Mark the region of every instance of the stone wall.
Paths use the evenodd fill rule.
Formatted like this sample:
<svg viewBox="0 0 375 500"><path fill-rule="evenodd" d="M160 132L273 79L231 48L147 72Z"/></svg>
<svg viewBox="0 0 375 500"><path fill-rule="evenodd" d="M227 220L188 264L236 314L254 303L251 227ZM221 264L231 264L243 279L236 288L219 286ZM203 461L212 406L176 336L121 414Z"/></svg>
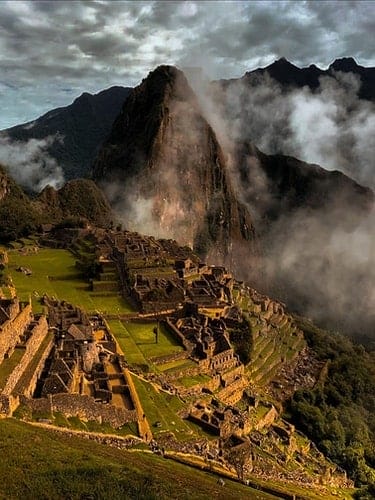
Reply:
<svg viewBox="0 0 375 500"><path fill-rule="evenodd" d="M32 310L30 304L26 304L23 309L19 312L15 318L7 321L2 324L0 328L0 363L2 362L6 354L11 354L13 351L19 340L19 338L32 320Z"/></svg>
<svg viewBox="0 0 375 500"><path fill-rule="evenodd" d="M173 324L169 318L167 318L166 321L167 326L179 341L187 350L191 350L191 346L190 344L181 333Z"/></svg>
<svg viewBox="0 0 375 500"><path fill-rule="evenodd" d="M109 404L96 403L93 397L84 395L72 394L57 394L52 395L47 398L32 399L24 398L22 400L32 411L45 413L56 412L62 413L67 417L77 417L85 421L96 421L99 423L107 423L116 428L120 427L128 422L137 422L137 414L135 410L128 410Z"/></svg>
<svg viewBox="0 0 375 500"><path fill-rule="evenodd" d="M179 396L183 398L186 397L196 395L201 395L203 389L207 389L212 392L216 391L220 386L221 381L219 375L215 375L209 380L203 383L199 384L190 387L186 387L178 386L178 392Z"/></svg>
<svg viewBox="0 0 375 500"><path fill-rule="evenodd" d="M138 420L138 431L140 436L149 442L152 438L152 432L147 420L145 417L144 411L140 400L130 373L127 369L124 369L123 372L125 379L127 385L128 385L131 397L135 410Z"/></svg>
<svg viewBox="0 0 375 500"><path fill-rule="evenodd" d="M19 404L19 399L17 396L15 397L11 395L7 395L1 394L0 397L0 416L3 417L10 417L18 406Z"/></svg>
<svg viewBox="0 0 375 500"><path fill-rule="evenodd" d="M162 364L174 361L179 360L187 359L189 357L189 353L186 351L181 351L183 352L178 352L167 355L147 358L149 359L148 360L155 364Z"/></svg>
<svg viewBox="0 0 375 500"><path fill-rule="evenodd" d="M230 385L229 385L221 390L217 395L218 398L228 404L234 404L241 399L244 390L247 384L246 380L242 377L232 382Z"/></svg>
<svg viewBox="0 0 375 500"><path fill-rule="evenodd" d="M267 427L271 425L276 420L278 416L278 412L274 406L271 406L270 410L264 415L264 417L259 420L255 427L256 430L259 430L263 428L263 427Z"/></svg>
<svg viewBox="0 0 375 500"><path fill-rule="evenodd" d="M10 395L30 362L32 360L48 332L48 325L45 316L41 316L33 328L30 336L26 343L24 355L18 364L8 378L2 394Z"/></svg>
<svg viewBox="0 0 375 500"><path fill-rule="evenodd" d="M54 339L52 336L41 356L33 374L28 382L27 387L23 388L22 392L25 396L32 397L33 394L36 388L37 383L42 371L44 367L45 362L49 355L54 344Z"/></svg>
<svg viewBox="0 0 375 500"><path fill-rule="evenodd" d="M227 386L239 378L244 374L244 365L240 364L240 365L227 372L221 374L221 378L225 387Z"/></svg>

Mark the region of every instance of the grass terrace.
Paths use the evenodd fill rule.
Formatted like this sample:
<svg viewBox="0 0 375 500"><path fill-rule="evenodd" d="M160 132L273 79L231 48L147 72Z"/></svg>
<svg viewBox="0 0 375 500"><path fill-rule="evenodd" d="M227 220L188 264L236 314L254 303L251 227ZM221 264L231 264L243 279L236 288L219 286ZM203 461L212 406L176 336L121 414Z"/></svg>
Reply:
<svg viewBox="0 0 375 500"><path fill-rule="evenodd" d="M174 337L172 333L163 324L159 324L158 343L156 343L155 336L153 329L158 326L156 322L146 322L113 320L109 320L108 323L111 331L116 338L124 354L126 359L130 365L147 365L155 370L163 370L162 366L167 370L170 366L165 367L162 364L157 367L150 362L148 358L164 356L175 353L182 352L183 348ZM185 363L189 360L179 360Z"/></svg>
<svg viewBox="0 0 375 500"><path fill-rule="evenodd" d="M158 369L163 372L173 372L183 370L190 368L194 368L198 365L195 362L189 359L182 359L180 360L176 360L165 363L158 365Z"/></svg>
<svg viewBox="0 0 375 500"><path fill-rule="evenodd" d="M186 376L179 378L176 382L182 385L187 388L189 388L199 384L203 384L208 381L211 380L209 376L202 374L203 375L189 376L191 377Z"/></svg>
<svg viewBox="0 0 375 500"><path fill-rule="evenodd" d="M153 385L133 375L133 380L147 418L152 427L152 431L155 436L166 431L173 431L177 440L190 440L194 437L213 437L204 431L198 426L178 416L178 411L182 409L184 405L180 399L163 391L157 391ZM160 427L155 426L156 422L161 423Z"/></svg>
<svg viewBox="0 0 375 500"><path fill-rule="evenodd" d="M98 294L90 291L88 285L75 265L76 259L70 251L62 249L40 249L38 253L34 254L23 255L17 250L8 251L9 263L6 271L11 275L18 294L21 300L27 300L31 294L33 305L33 311L42 312L40 297L47 294L81 307L88 312L94 312L99 311L105 314L123 314L135 311L129 303L124 300L119 294ZM29 268L32 272L32 276L27 276L21 272L15 271L19 267Z"/></svg>

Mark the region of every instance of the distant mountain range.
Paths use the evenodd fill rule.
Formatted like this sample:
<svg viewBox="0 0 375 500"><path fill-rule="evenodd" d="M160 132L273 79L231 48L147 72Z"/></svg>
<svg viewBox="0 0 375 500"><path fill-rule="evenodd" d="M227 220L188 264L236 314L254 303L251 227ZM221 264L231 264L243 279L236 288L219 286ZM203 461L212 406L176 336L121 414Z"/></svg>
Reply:
<svg viewBox="0 0 375 500"><path fill-rule="evenodd" d="M84 93L68 106L52 110L33 121L0 131L0 134L9 136L11 140L26 141L32 138L43 139L49 136L61 137L63 141L55 140L48 149L48 153L62 167L66 180L81 177L87 177L91 175L91 168L101 145L109 134L114 121L120 112L123 104L132 89L127 87L115 86L93 95ZM344 58L335 60L327 70L322 70L314 65L304 68L299 68L283 58L266 67L247 72L241 79L221 80L215 83L227 87L235 82L243 81L250 86L258 86L259 78L267 73L284 88L300 88L307 86L311 89L317 89L319 85L319 77L324 76L335 78L335 72L340 71L346 73L350 72L362 79L358 97L370 100L375 100L375 67L366 68L356 64L354 58Z"/></svg>
<svg viewBox="0 0 375 500"><path fill-rule="evenodd" d="M70 105L65 107L54 109L33 121L7 129L0 133L5 134L12 140L25 141L32 139L44 139L49 136L54 136L63 140L54 140L47 150L50 156L55 159L58 165L62 167L66 180L81 177L86 177L90 171L92 164L101 144L108 134L115 119L123 103L131 89L118 86L115 86L93 95L86 92L81 95Z"/></svg>
<svg viewBox="0 0 375 500"><path fill-rule="evenodd" d="M247 72L241 79L252 86L256 86L259 82L259 77L263 76L267 74L286 89L291 88L301 88L306 86L312 90L318 89L320 83L319 79L324 76L336 79L336 72L352 73L360 78L361 83L358 94L361 99L375 100L375 67L365 67L358 65L352 57L345 57L336 60L329 66L327 70L323 70L313 64L305 68L300 68L291 63L286 58L281 58L265 68L259 68L255 70ZM240 79L219 80L224 86Z"/></svg>
<svg viewBox="0 0 375 500"><path fill-rule="evenodd" d="M38 139L57 134L64 136L64 143L56 141L47 152L63 167L66 179L91 176L104 190L118 216L128 227L193 246L198 253L209 261L226 264L244 278L257 280L258 287L317 317L339 318L340 327L345 324L347 304L351 303L356 313L352 313L350 329L371 328L372 320L368 315L367 304L361 297L367 296L371 281L364 261L359 266L345 261L345 252L331 243L337 230L339 239L360 227L374 206L374 194L369 188L362 186L339 171L328 171L323 168L283 154L268 155L259 150L250 137L232 138L228 145L215 130L215 124L209 122L201 103L181 71L171 66L161 66L151 72L135 89L114 87L96 95L84 94L70 106L52 111L32 122L2 132L12 139L19 140ZM355 73L361 80L360 95L362 99L373 100L374 68L363 68L350 58L336 60L325 72L314 66L301 69L282 59L267 67L245 74L241 80L249 84L249 93L259 82L259 77L267 73L285 89L307 87L317 89L320 75L335 79L337 71ZM47 189L40 197L54 213L69 208L69 203L56 202L56 196ZM335 308L326 307L335 297L338 276L341 276L344 289ZM98 195L86 184L83 190L73 188L73 198L85 196L86 188L96 200ZM225 90L240 79L215 82L213 87ZM322 289L319 277L322 272L330 281ZM358 288L357 299L353 300L352 287L355 282ZM85 215L86 203L78 209L79 215ZM105 209L107 222L112 216Z"/></svg>

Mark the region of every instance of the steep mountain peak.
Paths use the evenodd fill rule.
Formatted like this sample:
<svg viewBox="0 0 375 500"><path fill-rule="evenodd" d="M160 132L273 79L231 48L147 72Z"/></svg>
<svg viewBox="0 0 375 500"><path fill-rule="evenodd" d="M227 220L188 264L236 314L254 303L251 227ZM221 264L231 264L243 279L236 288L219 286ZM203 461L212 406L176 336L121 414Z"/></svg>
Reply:
<svg viewBox="0 0 375 500"><path fill-rule="evenodd" d="M215 256L219 258L228 254L234 242L254 241L253 227L249 214L236 198L228 174L225 158L214 132L204 117L195 95L182 71L172 66L160 66L153 71L129 95L94 165L93 178L109 188L113 194L111 201L120 205L128 224L134 229L152 232L158 236L176 239L179 243L193 245L202 255L214 247L219 251Z"/></svg>
<svg viewBox="0 0 375 500"><path fill-rule="evenodd" d="M353 57L342 57L344 58L339 58L334 61L329 67L329 70L341 71L346 72L356 72L360 67L357 63Z"/></svg>
<svg viewBox="0 0 375 500"><path fill-rule="evenodd" d="M148 94L152 99L152 103L154 106L162 103L166 104L169 100L188 101L186 100L194 101L196 98L183 72L174 66L168 65L160 65L148 75L136 89L137 95L142 94Z"/></svg>
<svg viewBox="0 0 375 500"><path fill-rule="evenodd" d="M270 65L265 68L268 69L273 67L274 68L280 68L289 69L299 68L293 64L284 57L282 57L280 58Z"/></svg>

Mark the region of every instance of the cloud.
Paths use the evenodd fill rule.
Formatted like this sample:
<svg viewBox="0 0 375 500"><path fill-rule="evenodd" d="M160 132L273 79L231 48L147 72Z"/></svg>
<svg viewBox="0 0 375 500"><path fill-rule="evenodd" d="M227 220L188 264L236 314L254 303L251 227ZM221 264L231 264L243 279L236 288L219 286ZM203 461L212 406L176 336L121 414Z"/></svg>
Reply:
<svg viewBox="0 0 375 500"><path fill-rule="evenodd" d="M40 192L47 184L59 189L64 183L64 176L61 167L57 165L56 161L50 157L47 151L50 146L57 141L61 141L62 138L54 136L49 136L41 140L31 139L26 142L16 141L12 141L5 135L0 135L0 163L5 166L12 178L23 187L32 192Z"/></svg>
<svg viewBox="0 0 375 500"><path fill-rule="evenodd" d="M137 2L77 1L33 2L32 1L3 2L0 23L0 53L2 57L2 72L1 81L4 87L0 95L0 103L3 111L0 124L1 128L32 119L53 107L66 104L83 91L94 92L115 84L128 86L137 84L151 69L160 64L177 64L181 66L203 65L210 78L238 76L255 67L268 64L278 57L285 56L299 65L307 65L312 62L325 66L338 56L353 55L361 63L367 65L373 64L373 52L366 33L371 36L372 2L296 2L290 1L230 2L230 9L227 2L175 2L171 1ZM9 84L17 89L17 94L7 90ZM62 91L67 87L72 88L71 94ZM9 110L10 99L14 108Z"/></svg>
<svg viewBox="0 0 375 500"><path fill-rule="evenodd" d="M260 238L263 254L263 275L255 285L270 295L277 296L291 307L334 329L365 335L373 335L375 302L373 287L375 279L375 209L367 214L357 210L358 200L353 190L353 198L344 201L338 197L328 206L311 210L305 207L288 212L283 208L283 200L275 199L271 183L257 157L251 142L267 153L287 154L332 169L341 170L363 184L374 187L375 111L374 103L358 99L359 79L353 74L336 73L334 78L326 76L320 79L320 87L313 91L306 88L286 91L268 75L259 77L257 84L251 87L246 79L236 80L227 86L224 94L218 84L195 85L206 116L216 133L226 153L237 195L246 203L255 222L255 227ZM244 279L252 279L247 264L241 266L240 261L239 272ZM279 217L276 221L266 220L268 212Z"/></svg>
<svg viewBox="0 0 375 500"><path fill-rule="evenodd" d="M305 315L333 329L359 335L373 337L375 320L375 297L373 284L375 280L375 210L364 216L351 232L343 228L340 222L340 214L349 207L337 206L338 216L329 216L317 213L313 216L304 210L282 217L271 229L264 242L267 251L265 263L266 278L272 284L271 289L285 300L289 307L294 307Z"/></svg>
<svg viewBox="0 0 375 500"><path fill-rule="evenodd" d="M313 91L306 87L295 90L285 90L267 74L258 77L256 84L251 86L246 79L236 80L226 89L224 96L217 86L207 87L201 97L201 102L209 119L222 141L250 141L267 154L282 154L294 156L310 163L316 163L329 170L340 170L360 183L375 188L375 159L373 153L375 149L375 106L373 102L359 99L357 94L360 86L359 78L351 73L335 72L334 77L326 76L320 78L320 87Z"/></svg>

